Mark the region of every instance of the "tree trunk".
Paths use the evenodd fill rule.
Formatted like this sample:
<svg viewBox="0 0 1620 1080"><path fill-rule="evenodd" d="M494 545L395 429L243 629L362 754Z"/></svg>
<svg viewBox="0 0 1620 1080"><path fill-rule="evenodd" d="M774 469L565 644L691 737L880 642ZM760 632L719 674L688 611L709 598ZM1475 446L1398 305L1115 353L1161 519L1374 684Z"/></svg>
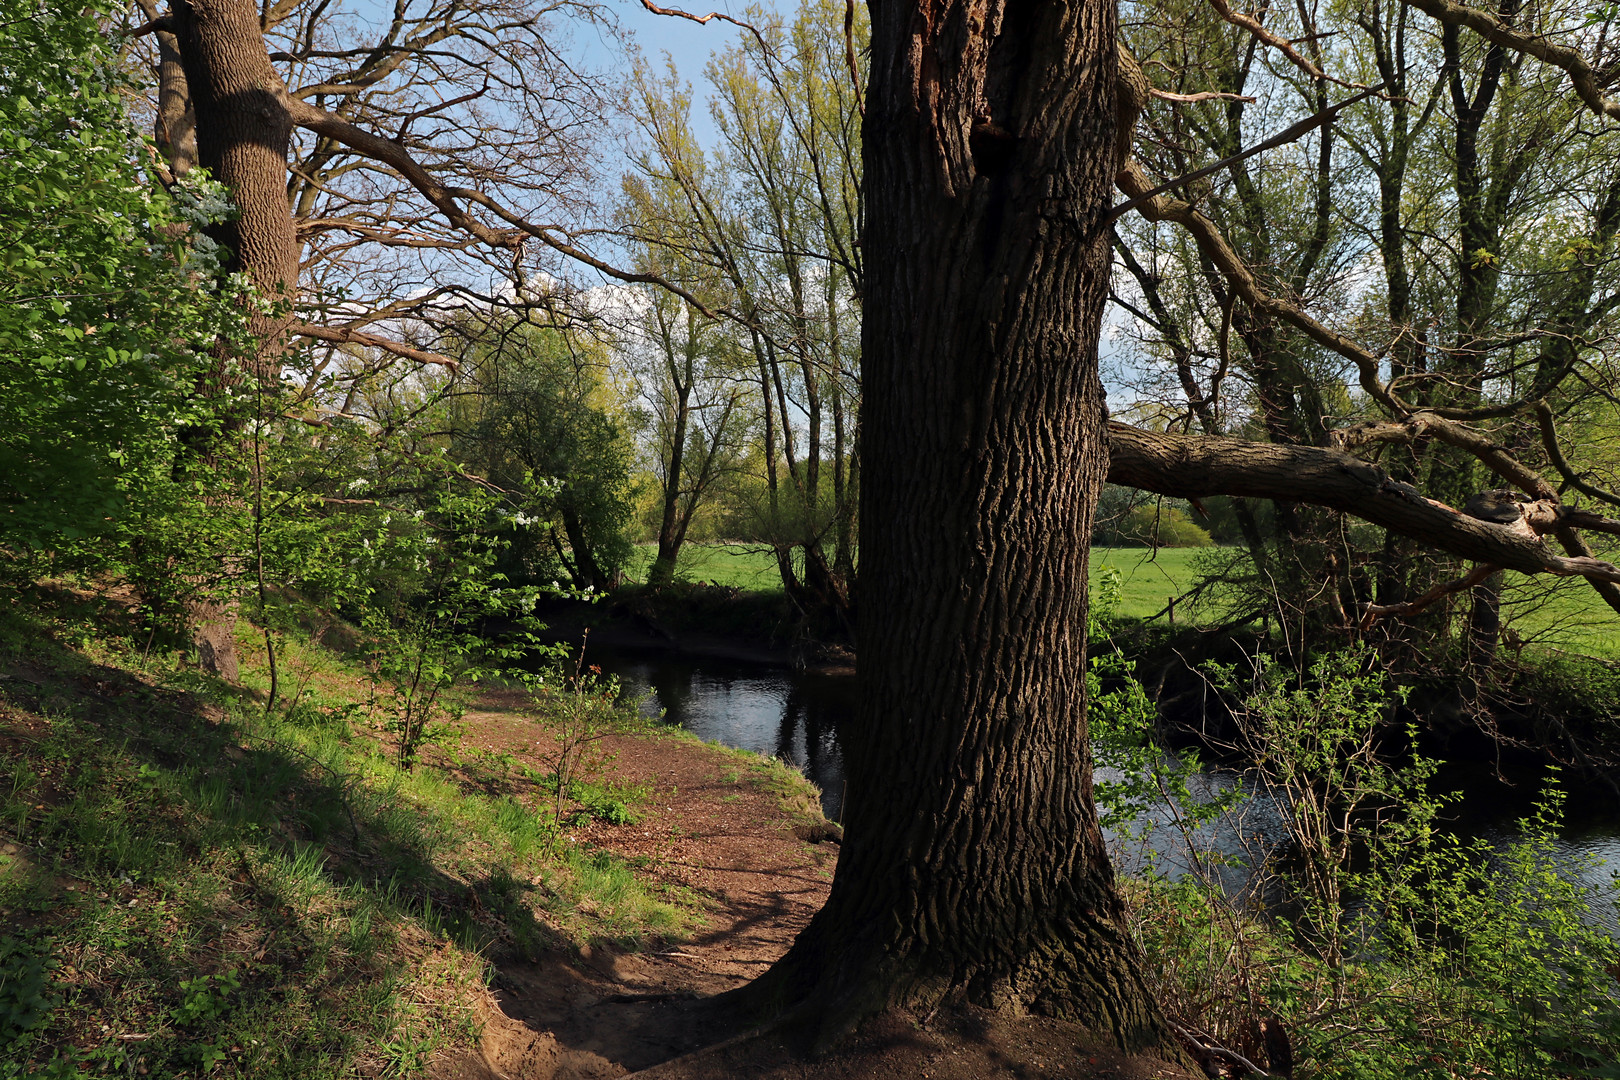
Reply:
<svg viewBox="0 0 1620 1080"><path fill-rule="evenodd" d="M678 512L690 413L690 398L692 386L691 369L689 363L686 382L681 383L672 358L670 368L676 391L674 426L665 476L657 555L649 571L648 584L657 587L672 583L685 531L685 523ZM693 347L688 340L687 349ZM673 348L672 342L666 348Z"/></svg>
<svg viewBox="0 0 1620 1080"><path fill-rule="evenodd" d="M256 377L274 382L297 290L299 246L287 196L287 163L294 122L276 96L282 82L267 54L256 8L239 0L177 0L174 6L176 32L196 122L197 162L230 189L237 216L210 228L211 235L231 252L225 269L245 272L261 299L279 306L279 310L256 316L251 325L258 346L252 356L243 357Z"/></svg>
<svg viewBox="0 0 1620 1080"><path fill-rule="evenodd" d="M1092 516L1107 458L1096 348L1108 274L1105 219L1114 167L1115 6L1106 0L1071 5L1039 0L1004 8L949 0L935 5L876 3L865 144L869 201L863 338L861 700L850 749L846 836L830 899L783 960L751 990L775 1009L802 1003L795 1016L825 1045L865 1014L896 1004L932 1005L955 987L982 1003L1080 1020L1134 1048L1163 1042L1165 1030L1127 933L1094 807L1084 711L1086 560Z"/></svg>
<svg viewBox="0 0 1620 1080"><path fill-rule="evenodd" d="M568 541L573 554L574 584L576 588L592 590L603 588L606 584L606 576L600 569L578 512L567 505L560 508L560 514Z"/></svg>
<svg viewBox="0 0 1620 1080"><path fill-rule="evenodd" d="M243 357L223 341L215 351L217 362L202 393L218 400L240 377L239 364L264 385L275 385L297 288L299 248L286 194L287 158L294 124L274 93L282 85L266 51L256 8L239 0L176 0L173 7L175 37L195 125L196 162L229 188L238 214L208 230L230 253L223 269L245 273L261 301L274 306L250 317L255 349ZM232 601L197 602L188 613L199 663L206 670L234 682L238 668L233 639L236 611ZM217 433L193 439L193 451L204 464L215 456ZM176 101L166 101L163 116L185 115ZM224 430L235 427L227 416Z"/></svg>

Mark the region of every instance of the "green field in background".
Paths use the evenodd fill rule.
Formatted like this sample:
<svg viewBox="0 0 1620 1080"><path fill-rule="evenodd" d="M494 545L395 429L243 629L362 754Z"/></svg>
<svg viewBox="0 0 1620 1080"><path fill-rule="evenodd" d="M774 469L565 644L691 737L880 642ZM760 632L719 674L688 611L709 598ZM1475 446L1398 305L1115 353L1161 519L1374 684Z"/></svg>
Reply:
<svg viewBox="0 0 1620 1080"><path fill-rule="evenodd" d="M1515 631L1530 647L1546 646L1620 660L1620 615L1615 614L1584 581L1532 578L1510 572L1504 591L1504 614ZM1189 592L1196 576L1195 559L1211 549L1179 548L1093 548L1091 556L1093 575L1106 566L1124 575L1116 616L1142 620L1163 612L1170 598ZM755 591L774 591L782 588L773 553L763 546L738 543L688 544L683 546L677 573L682 578ZM637 545L637 562L629 569L632 580L643 581L656 550L653 545ZM1178 622L1194 617L1195 612L1178 610Z"/></svg>
<svg viewBox="0 0 1620 1080"><path fill-rule="evenodd" d="M1191 588L1196 575L1194 560L1205 548L1161 548L1156 551L1149 548L1114 548L1094 547L1091 552L1090 563L1094 597L1099 572L1106 568L1118 570L1123 576L1119 601L1114 610L1116 617L1140 619L1152 617L1165 609L1171 597L1181 596Z"/></svg>
<svg viewBox="0 0 1620 1080"><path fill-rule="evenodd" d="M1515 632L1531 647L1543 645L1610 659L1620 659L1620 618L1583 579L1555 579L1543 574L1534 578L1511 572L1506 575L1503 593L1503 614Z"/></svg>
<svg viewBox="0 0 1620 1080"><path fill-rule="evenodd" d="M774 554L770 549L761 545L738 543L711 543L701 544L689 542L682 545L676 572L677 578L696 582L700 581L752 591L780 591L782 586ZM628 568L630 579L644 583L647 571L656 555L656 544L639 544L636 553L637 562Z"/></svg>

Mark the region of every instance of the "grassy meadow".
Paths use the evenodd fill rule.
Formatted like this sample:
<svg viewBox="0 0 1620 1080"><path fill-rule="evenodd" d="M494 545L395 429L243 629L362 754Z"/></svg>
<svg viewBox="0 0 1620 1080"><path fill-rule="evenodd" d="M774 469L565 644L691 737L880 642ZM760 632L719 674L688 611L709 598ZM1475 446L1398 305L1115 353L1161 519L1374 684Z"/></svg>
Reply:
<svg viewBox="0 0 1620 1080"><path fill-rule="evenodd" d="M587 817L635 820L646 792L617 789L585 772L558 801L554 776L483 748L459 718L469 696L436 720L435 747L411 770L402 769L391 746L392 690L374 683L359 660L288 633L279 643L281 708L266 712L268 677L262 631L242 620L237 643L244 665L239 689L202 675L138 634L117 633L122 611L61 589L53 598L0 615L0 1079L203 1075L299 1078L416 1075L441 1051L479 1038L478 1006L495 957L526 957L600 942L622 946L678 938L702 922L703 903L685 890L646 883L634 863L575 839L573 825ZM536 738L553 739L558 722L541 697L523 705L475 704L533 724ZM787 777L768 778L800 801Z"/></svg>
<svg viewBox="0 0 1620 1080"><path fill-rule="evenodd" d="M676 572L676 578L696 582L708 582L719 586L759 592L781 591L781 581L773 551L765 545L738 542L688 543L682 546ZM636 549L635 560L627 570L632 581L644 582L657 550L655 544L639 544Z"/></svg>
<svg viewBox="0 0 1620 1080"><path fill-rule="evenodd" d="M1529 648L1553 648L1620 660L1620 618L1583 581L1534 578L1510 572L1504 587L1504 613L1519 641ZM1122 573L1121 591L1115 614L1123 619L1145 619L1161 615L1172 597L1180 597L1191 589L1197 575L1196 560L1210 548L1096 548L1090 553L1093 580L1103 567ZM778 592L781 587L773 552L759 544L729 543L684 544L676 576L754 592ZM638 563L631 567L631 579L643 580L656 550L652 544L637 547ZM1199 614L1178 607L1178 622Z"/></svg>

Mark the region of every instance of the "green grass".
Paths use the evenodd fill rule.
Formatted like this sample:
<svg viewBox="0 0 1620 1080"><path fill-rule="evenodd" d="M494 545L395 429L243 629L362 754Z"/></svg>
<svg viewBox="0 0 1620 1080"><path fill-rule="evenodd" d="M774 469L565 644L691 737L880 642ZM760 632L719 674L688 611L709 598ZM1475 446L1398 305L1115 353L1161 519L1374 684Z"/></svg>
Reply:
<svg viewBox="0 0 1620 1080"><path fill-rule="evenodd" d="M695 582L701 581L748 591L781 592L782 586L774 552L762 545L741 543L687 543L682 545L675 577ZM656 545L644 544L637 546L638 561L628 569L632 580L643 581L656 554Z"/></svg>
<svg viewBox="0 0 1620 1080"><path fill-rule="evenodd" d="M1546 646L1611 659L1620 659L1620 619L1584 581L1534 578L1510 572L1504 592L1505 613L1519 637L1530 647ZM1097 548L1091 550L1092 577L1104 566L1119 570L1124 575L1116 616L1127 619L1146 619L1163 612L1170 598L1190 591L1197 575L1195 561L1209 549L1189 548ZM751 591L780 591L781 587L773 553L761 547L743 544L691 544L684 545L677 575L693 581L705 581ZM643 577L656 549L642 544L639 572ZM1178 620L1194 615L1178 609Z"/></svg>
<svg viewBox="0 0 1620 1080"><path fill-rule="evenodd" d="M1121 617L1144 618L1164 608L1168 596L1182 593L1189 587L1193 576L1191 561L1199 549L1159 549L1156 559L1148 548L1093 549L1091 566L1113 565L1127 576L1119 611ZM676 577L753 591L780 591L781 583L773 551L761 546L739 543L683 544ZM639 563L631 568L631 577L642 581L657 549L652 545L638 545Z"/></svg>
<svg viewBox="0 0 1620 1080"><path fill-rule="evenodd" d="M1546 575L1532 577L1511 572L1506 575L1503 592L1504 615L1519 638L1530 648L1547 647L1620 661L1620 615L1607 605L1583 579L1556 579Z"/></svg>
<svg viewBox="0 0 1620 1080"><path fill-rule="evenodd" d="M1196 576L1194 560L1208 549L1192 548L1121 548L1094 547L1089 557L1093 583L1102 569L1113 568L1123 575L1120 597L1114 613L1119 618L1142 619L1151 617L1164 610L1172 597L1178 597L1190 589Z"/></svg>
<svg viewBox="0 0 1620 1080"><path fill-rule="evenodd" d="M1620 614L1615 613L1583 579L1556 579L1546 575L1534 577L1508 572L1504 587L1504 617L1527 648L1547 647L1620 661ZM1155 553L1149 548L1093 548L1091 555L1093 581L1101 568L1112 567L1124 575L1116 616L1127 619L1147 619L1163 611L1171 596L1179 596L1190 590L1197 576L1196 560L1210 549L1162 548Z"/></svg>
<svg viewBox="0 0 1620 1080"><path fill-rule="evenodd" d="M283 644L282 689L293 707L266 717L260 701L203 678L159 652L145 659L125 641L80 633L86 619L27 615L8 604L0 651L0 1078L200 1075L302 1078L419 1073L439 1049L476 1040L471 998L489 974L491 959L598 941L627 944L679 934L696 918L684 899L652 892L619 857L572 844L524 792L494 776L468 777L424 764L403 773L367 720L358 672L331 653L294 640ZM238 640L245 661L262 657L262 642L245 622ZM60 644L62 628L71 627L83 651ZM262 685L265 672L249 665L243 682Z"/></svg>

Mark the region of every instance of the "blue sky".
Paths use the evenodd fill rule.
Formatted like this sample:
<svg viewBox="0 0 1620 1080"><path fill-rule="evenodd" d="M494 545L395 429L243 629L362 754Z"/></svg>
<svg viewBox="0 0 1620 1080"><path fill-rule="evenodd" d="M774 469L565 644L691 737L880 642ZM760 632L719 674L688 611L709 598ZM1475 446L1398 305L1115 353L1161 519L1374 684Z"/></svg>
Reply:
<svg viewBox="0 0 1620 1080"><path fill-rule="evenodd" d="M657 15L648 11L636 0L605 0L607 7L618 20L621 27L630 32L636 45L653 61L660 64L665 53L673 59L681 78L694 86L696 92L692 117L694 132L704 145L712 145L715 131L706 106L702 82L703 68L712 53L729 46L742 31L733 25L716 19L701 25L686 19ZM590 64L604 68L623 62L612 41L604 41L598 33L588 30L580 32L580 43ZM703 0L697 6L674 0L653 1L660 7L683 10L700 17L714 11L729 15L741 14L746 0Z"/></svg>

